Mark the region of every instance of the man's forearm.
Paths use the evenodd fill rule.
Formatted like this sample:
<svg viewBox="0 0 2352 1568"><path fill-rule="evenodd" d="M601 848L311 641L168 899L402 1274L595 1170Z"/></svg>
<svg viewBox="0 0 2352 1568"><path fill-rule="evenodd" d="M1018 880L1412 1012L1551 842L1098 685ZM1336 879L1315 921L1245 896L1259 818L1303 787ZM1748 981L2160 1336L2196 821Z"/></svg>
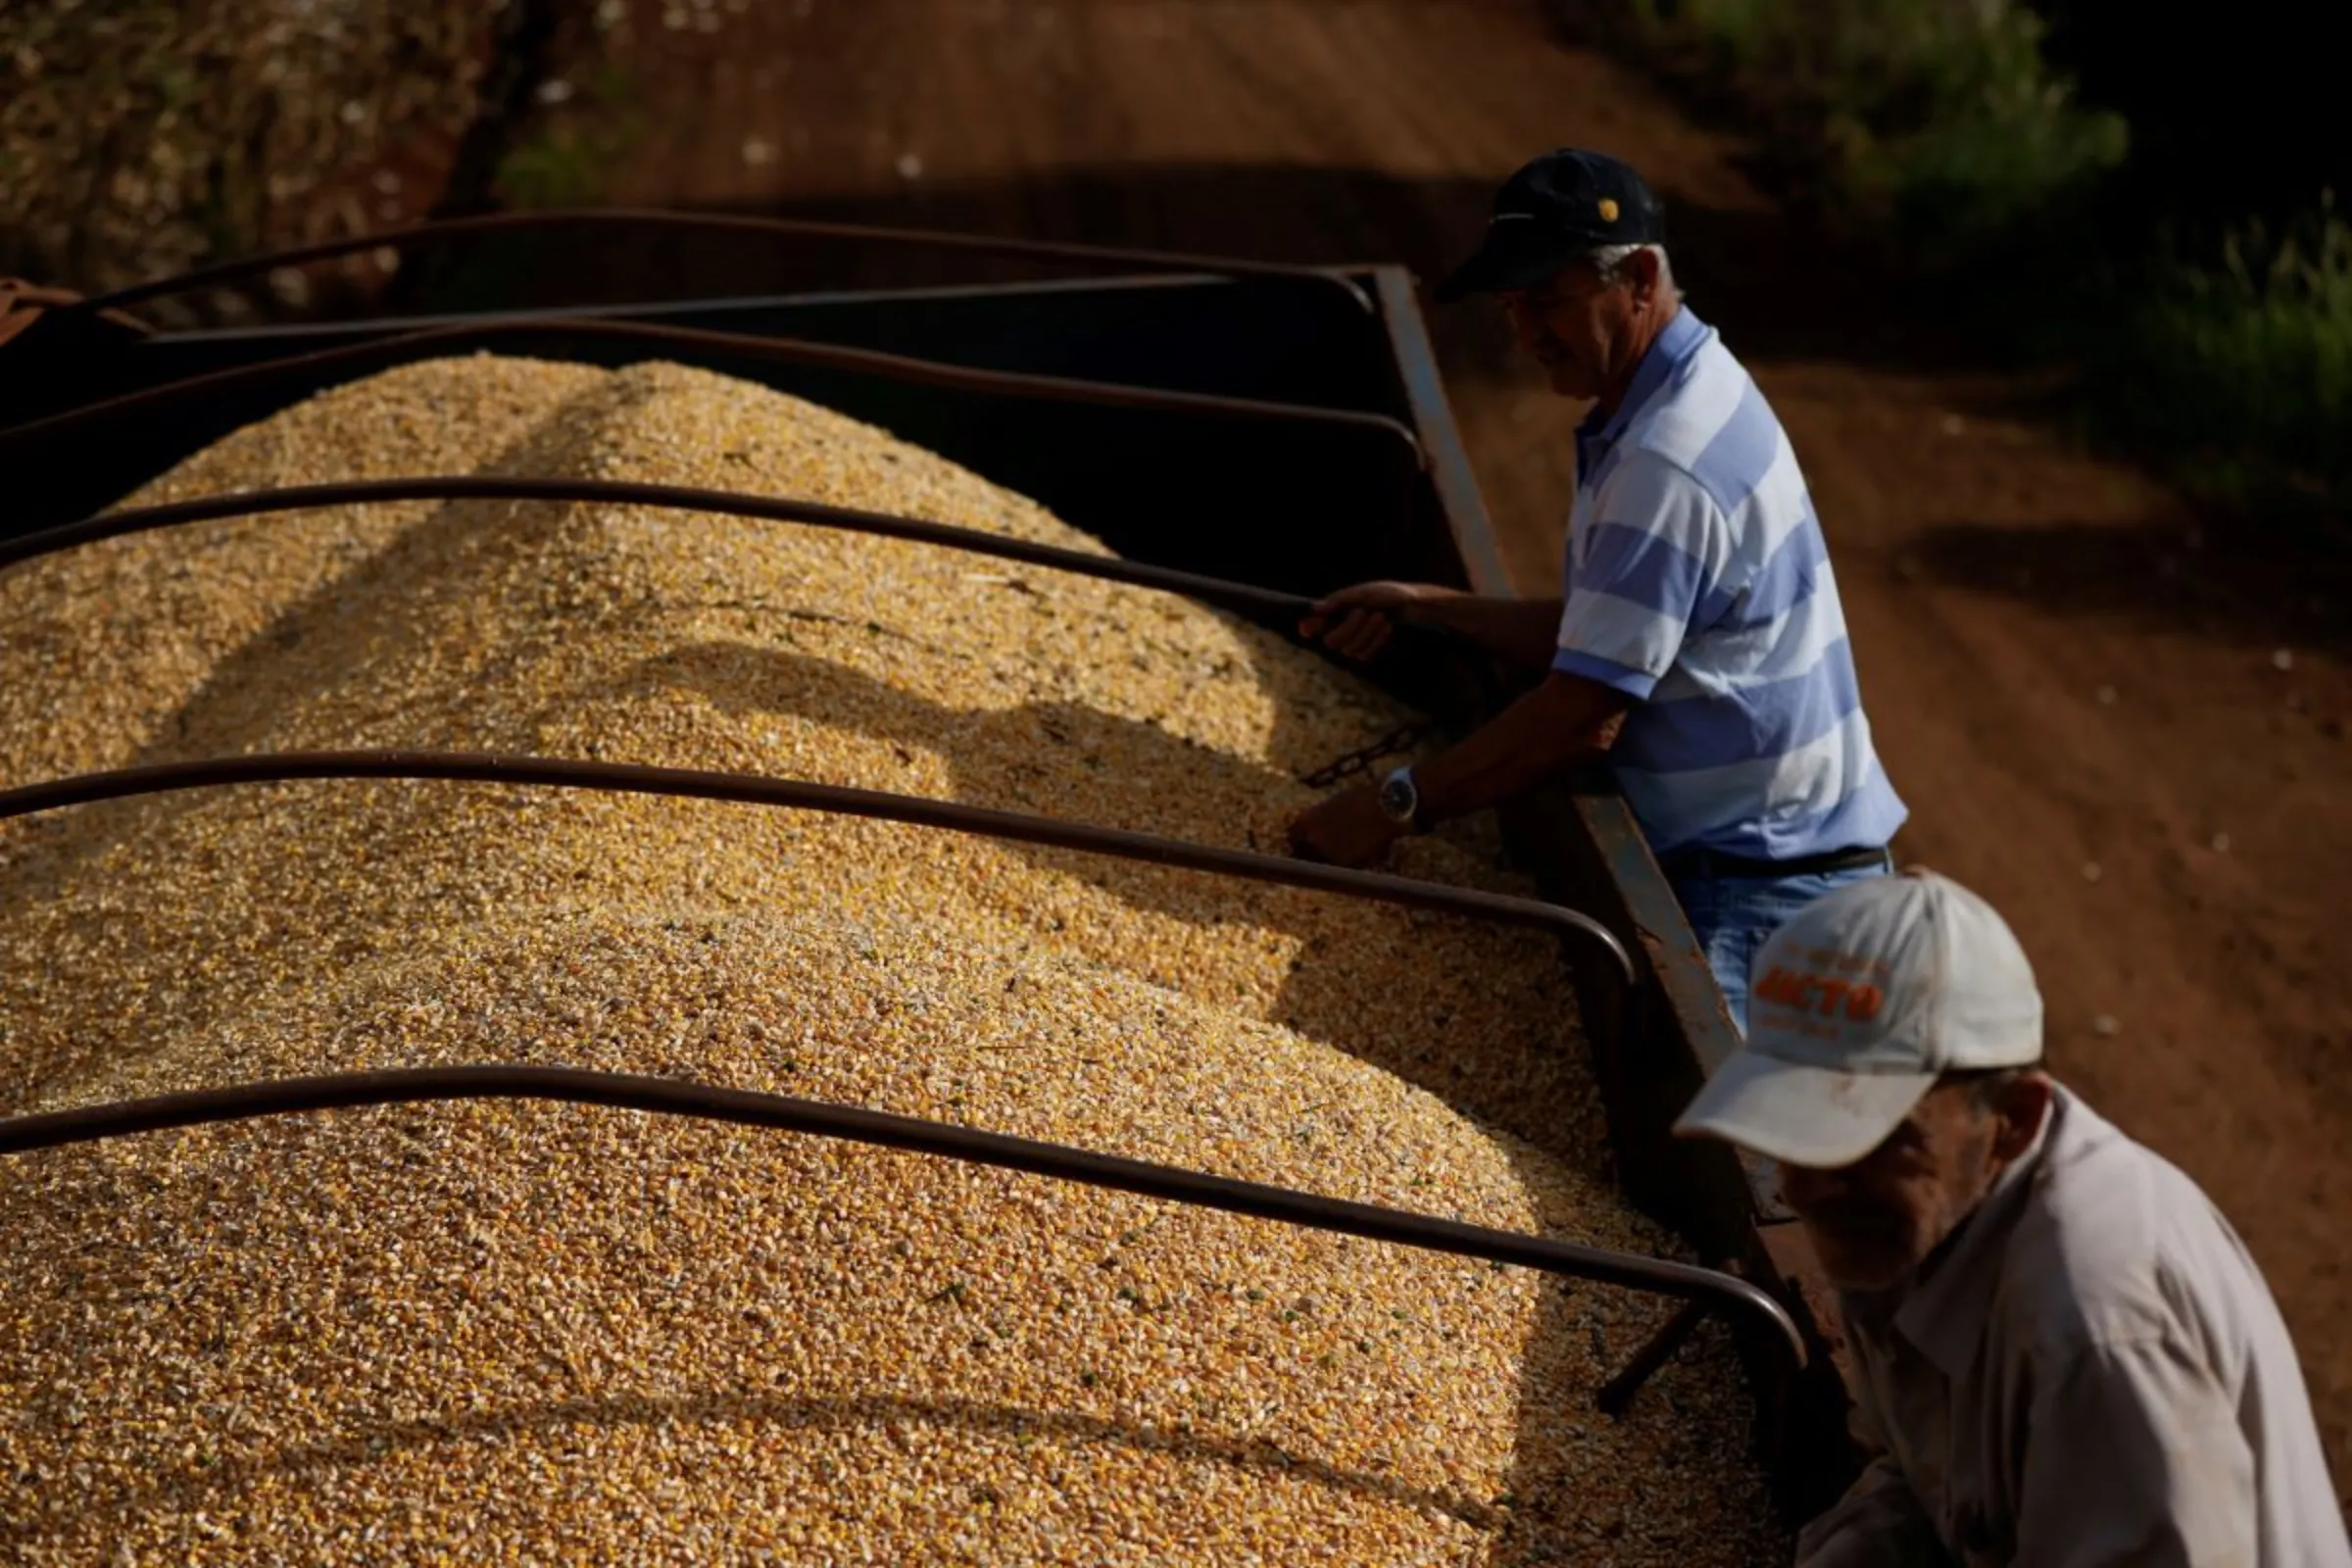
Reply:
<svg viewBox="0 0 2352 1568"><path fill-rule="evenodd" d="M1468 639L1503 661L1530 669L1547 669L1552 662L1563 606L1560 600L1531 600L1471 595L1462 592L1413 604L1403 618L1416 623L1441 627Z"/></svg>
<svg viewBox="0 0 2352 1568"><path fill-rule="evenodd" d="M1555 673L1457 745L1414 767L1414 778L1424 816L1433 823L1502 804L1576 761L1606 749L1631 699L1579 677Z"/></svg>

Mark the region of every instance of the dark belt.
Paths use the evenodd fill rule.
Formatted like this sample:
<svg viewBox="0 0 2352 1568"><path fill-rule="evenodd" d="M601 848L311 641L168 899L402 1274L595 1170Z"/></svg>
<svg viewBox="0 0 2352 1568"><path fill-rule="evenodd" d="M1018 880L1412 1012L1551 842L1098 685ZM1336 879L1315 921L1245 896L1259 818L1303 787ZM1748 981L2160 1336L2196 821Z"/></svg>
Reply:
<svg viewBox="0 0 2352 1568"><path fill-rule="evenodd" d="M1852 848L1783 859L1751 858L1704 849L1681 851L1659 862L1669 878L1695 876L1722 878L1777 878L1821 874L1881 864L1892 868L1887 849L1880 848Z"/></svg>

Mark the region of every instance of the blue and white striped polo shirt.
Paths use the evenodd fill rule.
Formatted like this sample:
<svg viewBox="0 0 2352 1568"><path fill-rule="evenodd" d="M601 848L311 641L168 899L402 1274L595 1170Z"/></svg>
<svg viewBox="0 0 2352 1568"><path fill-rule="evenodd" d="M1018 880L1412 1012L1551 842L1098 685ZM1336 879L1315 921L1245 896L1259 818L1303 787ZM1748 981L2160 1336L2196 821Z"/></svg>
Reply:
<svg viewBox="0 0 2352 1568"><path fill-rule="evenodd" d="M1621 408L1603 422L1597 411L1578 434L1579 480L1567 550L1566 600L1554 667L1636 697L1610 756L1625 794L1657 856L1696 847L1772 860L1886 843L1908 814L1875 755L1825 540L1790 444L1761 392L1711 328L1682 307L1641 363Z"/></svg>

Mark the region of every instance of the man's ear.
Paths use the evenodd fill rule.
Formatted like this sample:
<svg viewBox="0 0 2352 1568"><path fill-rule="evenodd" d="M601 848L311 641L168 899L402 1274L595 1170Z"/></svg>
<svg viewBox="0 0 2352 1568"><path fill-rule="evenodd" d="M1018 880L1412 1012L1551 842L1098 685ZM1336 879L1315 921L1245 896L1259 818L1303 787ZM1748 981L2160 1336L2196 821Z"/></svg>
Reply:
<svg viewBox="0 0 2352 1568"><path fill-rule="evenodd" d="M2041 1128L2055 1090L2051 1079L2040 1070L2027 1070L2000 1086L1992 1108L1998 1124L1992 1152L2004 1162L2016 1159L2026 1152Z"/></svg>
<svg viewBox="0 0 2352 1568"><path fill-rule="evenodd" d="M1661 280L1661 261L1657 251L1643 248L1627 257L1624 263L1626 276L1631 285L1634 302L1638 306L1646 308L1656 296Z"/></svg>

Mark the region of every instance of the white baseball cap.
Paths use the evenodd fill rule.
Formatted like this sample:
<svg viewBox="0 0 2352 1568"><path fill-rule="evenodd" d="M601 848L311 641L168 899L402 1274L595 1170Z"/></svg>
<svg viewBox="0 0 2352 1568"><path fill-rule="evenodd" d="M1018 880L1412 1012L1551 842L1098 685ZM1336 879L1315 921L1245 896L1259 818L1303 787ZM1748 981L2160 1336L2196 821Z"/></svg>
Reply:
<svg viewBox="0 0 2352 1568"><path fill-rule="evenodd" d="M1753 962L1747 1042L1707 1082L1676 1124L1677 1134L1721 1138L1787 1164L1830 1170L1859 1161L1892 1133L1945 1071L2032 1066L2042 1057L2042 1005L2030 961L2011 929L1983 898L1939 875L1923 870L1849 883L1807 906L1771 936Z"/></svg>

